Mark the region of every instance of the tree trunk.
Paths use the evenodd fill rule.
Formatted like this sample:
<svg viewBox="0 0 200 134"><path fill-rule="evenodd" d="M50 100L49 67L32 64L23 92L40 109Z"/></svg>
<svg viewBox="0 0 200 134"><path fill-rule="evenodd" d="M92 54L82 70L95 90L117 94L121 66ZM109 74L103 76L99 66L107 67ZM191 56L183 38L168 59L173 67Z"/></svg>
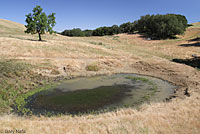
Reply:
<svg viewBox="0 0 200 134"><path fill-rule="evenodd" d="M40 32L39 34L38 32L39 37L39 41L42 41L41 36Z"/></svg>

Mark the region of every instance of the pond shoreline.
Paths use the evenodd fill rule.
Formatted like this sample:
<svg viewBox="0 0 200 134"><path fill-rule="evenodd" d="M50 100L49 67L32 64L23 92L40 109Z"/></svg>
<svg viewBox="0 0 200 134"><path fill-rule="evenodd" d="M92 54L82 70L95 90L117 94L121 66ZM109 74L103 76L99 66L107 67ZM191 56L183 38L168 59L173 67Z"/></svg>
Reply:
<svg viewBox="0 0 200 134"><path fill-rule="evenodd" d="M64 79L57 82L55 83L57 84L50 84L47 86L42 87L27 93L27 94L21 96L16 99L17 100L18 100L15 106L15 110L14 111L21 115L30 115L34 114L32 110L27 105L27 104L32 102L34 99L33 95L36 94L36 95L43 91L47 90L50 86L50 88L57 86L55 85L58 85L64 81L66 81L66 78L64 78ZM92 76L87 77L85 76L76 77L67 78L67 80L71 80L79 78L89 78L96 77L105 76L120 75L118 74L125 75L136 75L144 77L150 77L148 76L141 75L139 74L140 75L133 73L114 73L116 74L106 75L102 75L104 74ZM168 100L174 97L171 96L175 96L173 94L168 97L169 98L163 98ZM149 97L148 95L146 98L145 97L143 98L146 99L146 103ZM92 111L93 114L94 113L99 113L99 111L97 112ZM168 83L168 81L160 79L161 80ZM105 110L101 110L104 111L111 111L109 110L103 109ZM156 77L152 77L152 78L156 78L157 79ZM49 113L48 111L45 113ZM87 113L91 113L91 111L89 112ZM21 101L21 102L19 101L20 99ZM144 100L143 104L145 102ZM120 108L122 107L117 107ZM170 82L169 84L171 84ZM53 113L55 113L54 111Z"/></svg>

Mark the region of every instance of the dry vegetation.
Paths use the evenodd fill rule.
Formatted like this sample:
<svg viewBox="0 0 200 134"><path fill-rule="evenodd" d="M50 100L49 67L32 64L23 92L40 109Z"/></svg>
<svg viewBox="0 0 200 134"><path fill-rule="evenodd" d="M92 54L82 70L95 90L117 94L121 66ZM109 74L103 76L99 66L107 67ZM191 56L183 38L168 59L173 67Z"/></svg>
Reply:
<svg viewBox="0 0 200 134"><path fill-rule="evenodd" d="M111 112L99 115L90 115L78 117L65 116L59 117L22 117L12 114L5 114L0 116L0 133L5 130L9 130L24 129L28 134L43 133L55 134L70 133L90 134L107 133L121 134L126 133L140 133L144 134L151 133L170 133L196 134L200 133L200 81L200 72L196 69L186 65L170 62L175 58L180 59L191 58L192 54L200 55L200 48L199 41L194 41L190 40L200 36L200 31L199 24L195 22L195 26L188 28L184 36L180 36L177 40L158 40L148 41L138 35L126 35L124 34L112 36L98 37L66 37L58 35L44 35L44 42L37 42L37 36L23 34L24 27L20 24L4 20L0 20L0 60L12 59L30 64L35 67L28 71L43 76L43 77L56 78L60 76L66 77L87 76L102 74L122 73L135 73L153 76L166 80L180 87L176 89L175 97L170 102L156 103L149 105L145 104L138 109L120 109L115 112ZM94 64L98 67L98 71L88 71L87 67ZM185 88L189 88L190 98L184 95ZM19 77L18 82L25 80ZM64 71L63 67L67 68ZM34 89L32 88L26 90Z"/></svg>
<svg viewBox="0 0 200 134"><path fill-rule="evenodd" d="M199 115L200 109L200 105L199 103L200 99L199 95L194 94L192 98L188 98L183 100L175 100L171 103L161 103L149 105L143 105L139 111L132 109L123 109L116 112L111 112L100 115L93 115L78 117L72 117L68 116L47 118L48 117L31 117L33 118L18 117L13 115L9 115L0 117L0 124L2 128L10 130L20 129L24 129L27 133L31 133L35 134L37 133L60 134L64 133L75 134L102 134L109 133L120 134L124 134L128 133L132 134L137 133L145 134L149 133L178 134L198 134L200 130L200 119Z"/></svg>

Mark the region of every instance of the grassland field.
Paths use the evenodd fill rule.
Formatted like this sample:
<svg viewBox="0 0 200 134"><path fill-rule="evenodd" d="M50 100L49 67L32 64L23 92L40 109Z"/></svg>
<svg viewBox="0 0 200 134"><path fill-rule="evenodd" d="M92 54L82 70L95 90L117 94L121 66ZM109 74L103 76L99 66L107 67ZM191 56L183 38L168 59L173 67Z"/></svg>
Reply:
<svg viewBox="0 0 200 134"><path fill-rule="evenodd" d="M62 36L58 34L49 35L49 34L42 35L44 41L39 43L37 35L24 34L25 27L21 24L6 20L0 19L0 132L3 130L10 130L23 129L29 134L41 133L56 134L68 133L72 134L76 133L81 134L115 134L138 133L145 134L149 133L176 134L200 134L200 73L199 69L183 64L172 62L173 59L192 59L194 54L200 56L200 44L199 40L194 40L200 38L200 24L195 22L192 26L188 28L184 35L176 37L178 39L158 40L147 40L138 34L129 35L125 34L121 34L112 36L94 37L72 37ZM53 84L62 80L80 76L110 75L115 73L133 73L151 76L166 80L173 84L178 86L172 99L168 102L164 102L147 104L143 104L139 109L129 108L120 109L116 111L103 113L104 114L94 115L77 116L73 117L69 115L50 117L42 117L33 116L29 117L16 115L12 111L14 105L17 97L24 94L44 87L49 84ZM188 87L189 97L185 96L185 91Z"/></svg>

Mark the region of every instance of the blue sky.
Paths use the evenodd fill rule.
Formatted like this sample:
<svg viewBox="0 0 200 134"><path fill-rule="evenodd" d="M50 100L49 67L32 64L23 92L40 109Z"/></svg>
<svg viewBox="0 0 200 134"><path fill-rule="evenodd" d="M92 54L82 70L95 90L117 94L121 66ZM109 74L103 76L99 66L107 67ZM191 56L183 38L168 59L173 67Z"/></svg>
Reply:
<svg viewBox="0 0 200 134"><path fill-rule="evenodd" d="M173 13L185 15L190 23L200 21L200 0L1 0L0 9L0 18L9 20L25 24L25 15L32 12L32 10L36 5L40 5L47 14L54 12L56 13L56 21L57 23L54 30L58 31L62 31L66 29L76 28L87 29L94 29L101 26L111 26L115 24L119 25L120 24L131 21L132 22L140 18L140 16L148 14L160 14Z"/></svg>

